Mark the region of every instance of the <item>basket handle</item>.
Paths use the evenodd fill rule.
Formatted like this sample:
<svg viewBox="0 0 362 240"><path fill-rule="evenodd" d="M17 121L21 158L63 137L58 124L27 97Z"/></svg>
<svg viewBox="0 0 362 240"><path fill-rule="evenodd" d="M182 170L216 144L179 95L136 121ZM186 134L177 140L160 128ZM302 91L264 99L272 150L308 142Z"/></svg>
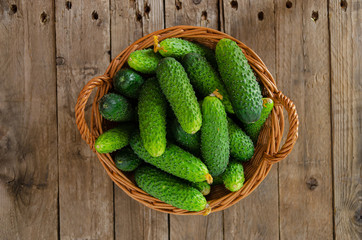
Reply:
<svg viewBox="0 0 362 240"><path fill-rule="evenodd" d="M285 158L292 150L294 145L295 144L298 137L298 130L299 122L297 113L296 108L293 102L281 92L279 91L274 95L274 99L282 104L282 105L286 110L288 114L289 127L286 141L285 142L281 149L276 153L271 155L266 153L264 155L265 160L270 164L273 164L278 162Z"/></svg>
<svg viewBox="0 0 362 240"><path fill-rule="evenodd" d="M106 85L108 89L109 88L111 84L110 82L111 78L107 76L103 75L101 76L95 77L88 82L81 91L78 97L77 102L75 108L75 112L76 122L77 126L82 138L91 148L94 152L94 144L96 137L91 132L85 120L85 107L92 92L94 88L99 87Z"/></svg>

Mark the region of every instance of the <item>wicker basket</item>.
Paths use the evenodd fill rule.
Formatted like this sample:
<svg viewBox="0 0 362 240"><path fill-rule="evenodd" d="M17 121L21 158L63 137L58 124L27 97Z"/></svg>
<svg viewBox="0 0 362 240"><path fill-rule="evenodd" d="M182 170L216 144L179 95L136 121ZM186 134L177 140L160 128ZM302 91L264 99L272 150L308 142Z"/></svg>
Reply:
<svg viewBox="0 0 362 240"><path fill-rule="evenodd" d="M130 53L136 50L147 48L153 45L153 36L158 36L160 41L166 38L178 37L200 43L214 49L218 41L223 38L228 38L236 41L246 56L251 66L255 71L265 87L268 97L271 97L275 102L275 106L260 135L258 141L253 158L248 162L244 164L246 181L243 187L237 192L229 192L222 186L217 186L213 187L210 195L206 196L213 213L222 210L223 210L233 205L250 194L263 180L270 170L272 165L285 158L291 151L298 137L298 118L295 106L292 101L281 93L277 87L275 81L263 62L251 49L238 40L224 33L209 28L189 26L176 26L152 33L138 40L124 50L111 62L104 75L94 78L87 83L80 93L75 107L76 123L83 139L97 155L101 163L107 172L109 176L124 192L137 201L153 209L166 213L182 215L200 215L205 214L205 210L200 212L192 212L176 208L153 197L143 191L135 185L132 175L124 173L117 169L110 154L100 154L95 151L94 146L95 139L103 132L104 122L99 113L97 103L100 98L109 91L112 86L112 78L119 69L125 64ZM90 129L85 121L85 107L92 91L97 88L96 94L92 106L92 113L90 121ZM287 137L283 146L279 150L284 128L283 106L288 113L289 125Z"/></svg>

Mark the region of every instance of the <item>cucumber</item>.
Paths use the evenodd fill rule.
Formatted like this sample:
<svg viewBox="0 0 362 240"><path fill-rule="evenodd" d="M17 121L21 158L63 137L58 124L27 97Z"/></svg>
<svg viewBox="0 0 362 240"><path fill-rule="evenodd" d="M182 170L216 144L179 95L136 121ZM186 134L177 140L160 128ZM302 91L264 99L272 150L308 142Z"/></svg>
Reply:
<svg viewBox="0 0 362 240"><path fill-rule="evenodd" d="M138 50L131 53L127 61L129 66L133 69L139 72L147 74L154 74L156 70L158 64L162 57L157 53L154 52L153 49L144 49L142 50Z"/></svg>
<svg viewBox="0 0 362 240"><path fill-rule="evenodd" d="M191 83L196 91L200 92L203 98L213 93L217 89L222 96L222 103L224 104L226 111L230 113L234 113L229 97L224 85L217 72L213 68L207 61L204 57L197 53L189 53L183 57L182 61L182 65L183 65L187 73Z"/></svg>
<svg viewBox="0 0 362 240"><path fill-rule="evenodd" d="M132 106L127 99L120 95L113 93L109 93L105 95L99 100L99 111L102 116L106 119L111 121L115 121L122 122L132 120L134 117L134 110Z"/></svg>
<svg viewBox="0 0 362 240"><path fill-rule="evenodd" d="M204 57L205 57L208 62L210 63L213 68L217 69L217 63L214 50L211 49L201 44L199 44L195 43L203 49L203 53L199 54Z"/></svg>
<svg viewBox="0 0 362 240"><path fill-rule="evenodd" d="M178 123L177 119L173 119L172 118L171 123L169 128L172 135L172 139L174 139L177 144L178 144L186 150L196 155L199 155L200 151L200 131L194 134L190 134L185 132L182 128L180 124Z"/></svg>
<svg viewBox="0 0 362 240"><path fill-rule="evenodd" d="M120 69L116 74L113 79L113 83L115 90L122 94L123 95L130 98L138 98L140 88L144 82L143 77L131 69Z"/></svg>
<svg viewBox="0 0 362 240"><path fill-rule="evenodd" d="M131 139L130 144L135 153L142 159L146 162L155 166L166 172L178 177L182 178L191 182L201 182L206 180L210 183L212 183L212 178L206 166L202 161L191 154L172 144L169 144L166 148L165 152L161 156L157 157L152 157L147 151L142 144L141 139L139 134L135 134Z"/></svg>
<svg viewBox="0 0 362 240"><path fill-rule="evenodd" d="M95 148L97 152L102 153L110 153L114 151L118 150L128 145L130 136L130 132L131 132L133 128L128 125L125 124L121 126L116 128L114 128L109 130L100 135L95 142Z"/></svg>
<svg viewBox="0 0 362 240"><path fill-rule="evenodd" d="M252 141L250 137L236 124L229 118L228 119L228 125L230 144L230 155L236 159L240 161L247 161L251 159L254 153L254 146Z"/></svg>
<svg viewBox="0 0 362 240"><path fill-rule="evenodd" d="M195 188L202 193L202 195L206 196L207 195L210 193L211 189L210 185L205 181L201 182L193 183L191 183L191 186Z"/></svg>
<svg viewBox="0 0 362 240"><path fill-rule="evenodd" d="M245 179L244 174L244 170L242 164L238 162L232 160L229 164L222 176L223 182L226 188L231 191L233 192L237 191L243 186Z"/></svg>
<svg viewBox="0 0 362 240"><path fill-rule="evenodd" d="M262 103L262 96L260 88L256 80L256 78L243 52L235 42L229 39L222 39L217 43L215 52L220 74L228 92L235 113L240 120L244 123L249 123L257 121L261 117Z"/></svg>
<svg viewBox="0 0 362 240"><path fill-rule="evenodd" d="M213 96L209 96L204 98L202 105L203 123L201 130L201 152L204 160L209 170L210 174L214 177L218 176L224 172L228 164L230 151L229 148L229 141L228 124L225 109L221 101L217 98Z"/></svg>
<svg viewBox="0 0 362 240"><path fill-rule="evenodd" d="M196 133L200 128L202 124L202 117L200 107L197 100L195 93L185 71L182 66L178 61L173 58L163 58L160 62L157 68L156 74L161 87L162 91L166 97L172 108L181 126L185 132L192 134Z"/></svg>
<svg viewBox="0 0 362 240"><path fill-rule="evenodd" d="M162 171L154 167L148 165L144 165L136 170L135 175L135 180L138 186L143 190L152 196L175 207L186 210L191 211L201 211L208 207L207 201L203 195L196 189L192 187L187 183L180 179Z"/></svg>
<svg viewBox="0 0 362 240"><path fill-rule="evenodd" d="M125 147L120 150L117 151L114 158L115 164L117 168L123 171L133 171L140 165L142 161L133 151L130 147Z"/></svg>
<svg viewBox="0 0 362 240"><path fill-rule="evenodd" d="M139 125L142 142L145 148L152 157L157 157L163 154L165 150L166 146L166 100L160 88L156 78L152 78L147 80L141 89L138 103L138 107Z"/></svg>
<svg viewBox="0 0 362 240"><path fill-rule="evenodd" d="M254 144L256 144L258 139L259 134L266 120L270 114L273 108L274 104L273 100L269 98L263 98L263 108L261 114L261 116L259 120L253 123L247 124L245 124L244 128L246 133L249 135L252 140Z"/></svg>
<svg viewBox="0 0 362 240"><path fill-rule="evenodd" d="M171 57L180 59L187 54L192 52L197 53L205 57L211 63L216 65L216 62L214 52L210 49L202 45L197 44L180 38L168 38L160 42L159 47L157 48L160 54L164 57Z"/></svg>

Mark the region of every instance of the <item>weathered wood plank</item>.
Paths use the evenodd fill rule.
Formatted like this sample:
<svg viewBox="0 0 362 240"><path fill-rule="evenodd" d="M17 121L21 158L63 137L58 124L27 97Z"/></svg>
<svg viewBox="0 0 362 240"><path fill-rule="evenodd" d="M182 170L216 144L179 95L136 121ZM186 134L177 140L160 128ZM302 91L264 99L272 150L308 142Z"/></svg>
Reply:
<svg viewBox="0 0 362 240"><path fill-rule="evenodd" d="M261 185L248 197L229 209L225 210L224 217L224 223L225 239L279 239L278 208L278 172L276 164ZM274 4L273 0L263 1L265 0L249 1L224 1L223 2L224 15L222 19L224 31L243 42L257 53L268 67L269 71L275 76L276 69L275 66L275 27Z"/></svg>
<svg viewBox="0 0 362 240"><path fill-rule="evenodd" d="M152 32L164 28L164 23L163 2L154 0L139 0L133 1L111 0L111 7L112 51L112 57L116 56L125 48L133 42L145 35ZM115 239L168 239L168 215L154 211L140 204L128 196L120 189L115 184L114 188L115 200Z"/></svg>
<svg viewBox="0 0 362 240"><path fill-rule="evenodd" d="M164 6L163 1L155 0L144 0L143 5L143 19L142 24L143 22L142 30L143 28L143 35L146 35L153 32L164 28L165 24L164 19Z"/></svg>
<svg viewBox="0 0 362 240"><path fill-rule="evenodd" d="M183 240L186 239L196 239L194 240L202 239L213 240L220 239L224 239L223 237L224 233L223 228L223 212L218 212L216 213L212 213L208 216L182 216L170 215L170 240L179 239Z"/></svg>
<svg viewBox="0 0 362 240"><path fill-rule="evenodd" d="M362 90L361 86L362 80L362 66L361 62L362 56L362 2L356 0L352 1L330 1L329 7L331 46L331 72L332 114L332 149L334 177L334 187L335 235L336 239L362 239L362 206L361 202L362 192L361 178L362 152L362 106L361 102L362 94Z"/></svg>
<svg viewBox="0 0 362 240"><path fill-rule="evenodd" d="M58 97L58 114L59 184L60 230L60 238L65 239L113 239L114 234L113 223L113 190L112 183L95 155L81 138L75 123L74 108L79 93L87 81L94 76L102 74L109 64L110 36L109 0L95 1L56 1L56 41Z"/></svg>
<svg viewBox="0 0 362 240"><path fill-rule="evenodd" d="M188 25L208 27L218 29L219 15L219 9L217 0L194 0L190 1L178 0L165 0L165 15L166 27L169 27L177 25Z"/></svg>
<svg viewBox="0 0 362 240"><path fill-rule="evenodd" d="M277 77L279 88L295 102L301 124L300 124L298 141L289 157L279 164L280 220L280 239L333 239L332 191L331 144L330 95L329 38L327 2L322 0L314 1L276 1L276 61Z"/></svg>
<svg viewBox="0 0 362 240"><path fill-rule="evenodd" d="M191 1L171 0L165 0L165 20L166 27L169 27L177 25L186 25L203 26L218 29L219 15L218 0L202 0L204 1L196 0ZM170 215L170 239L223 239L223 212L219 212L217 213L213 213L209 216L205 217L201 216L194 216L190 217L182 216Z"/></svg>
<svg viewBox="0 0 362 240"><path fill-rule="evenodd" d="M54 14L52 1L0 1L0 83L0 214L0 239L56 239L58 222L57 200L58 188L57 137L56 108L56 79L54 45Z"/></svg>
<svg viewBox="0 0 362 240"><path fill-rule="evenodd" d="M125 48L141 37L143 32L142 27L142 19L143 19L140 5L140 1L131 1L111 0L111 38L111 55L113 59L116 56Z"/></svg>

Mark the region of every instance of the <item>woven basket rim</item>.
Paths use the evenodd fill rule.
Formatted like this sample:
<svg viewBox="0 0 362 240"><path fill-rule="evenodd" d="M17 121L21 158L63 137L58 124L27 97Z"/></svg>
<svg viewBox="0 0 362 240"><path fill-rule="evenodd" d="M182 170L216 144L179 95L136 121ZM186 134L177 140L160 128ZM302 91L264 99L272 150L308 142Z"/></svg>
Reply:
<svg viewBox="0 0 362 240"><path fill-rule="evenodd" d="M272 165L284 159L291 151L298 137L298 128L299 122L298 117L294 103L279 90L273 77L262 60L255 52L240 41L220 31L204 27L187 26L181 25L156 31L145 36L139 39L125 49L117 56L112 61L103 75L91 79L84 87L79 94L75 110L76 123L83 140L87 143L96 155L109 176L117 186L121 188L127 195L146 206L158 211L172 214L183 215L201 215L207 213L205 210L198 212L192 212L176 208L157 199L146 193L135 185L124 173L117 169L110 154L100 154L94 150L94 145L95 139L103 132L102 119L98 110L98 100L109 91L112 85L112 79L115 73L120 69L127 60L130 53L136 50L147 48L153 45L153 36L157 36L161 42L164 38L178 37L196 41L205 45L209 44L212 45L222 38L228 38L236 42L242 50L250 64L260 79L267 91L269 97L273 99L275 103L272 113L268 120L270 128L264 128L260 135L255 151L251 166L255 170L252 176L245 182L243 187L238 191L229 193L219 198L211 200L209 204L213 212L223 210L233 205L250 194L265 178L271 169ZM92 113L90 123L91 128L88 127L85 118L85 106L92 92L97 87L97 91L92 106ZM289 127L286 141L280 149L281 141L284 129L283 107L287 111L288 115ZM262 144L258 143L263 139L268 142Z"/></svg>

